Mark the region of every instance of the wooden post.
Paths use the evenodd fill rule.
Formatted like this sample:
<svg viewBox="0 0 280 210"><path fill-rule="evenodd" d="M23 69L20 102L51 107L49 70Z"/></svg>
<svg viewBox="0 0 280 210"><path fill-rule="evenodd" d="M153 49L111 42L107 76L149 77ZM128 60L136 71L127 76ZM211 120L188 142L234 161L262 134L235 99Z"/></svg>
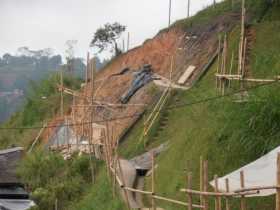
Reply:
<svg viewBox="0 0 280 210"><path fill-rule="evenodd" d="M244 172L242 171L240 171L240 181L241 189L245 188L244 177ZM243 194L241 197L241 210L246 210L246 206L245 197Z"/></svg>
<svg viewBox="0 0 280 210"><path fill-rule="evenodd" d="M187 189L192 189L192 174L193 173L189 172L187 178ZM192 210L192 195L191 193L187 193L188 201L188 210Z"/></svg>
<svg viewBox="0 0 280 210"><path fill-rule="evenodd" d="M226 206L226 210L230 210L229 198L226 196L225 201ZM229 181L227 177L225 180L226 190L226 191L228 194L230 190L229 189Z"/></svg>
<svg viewBox="0 0 280 210"><path fill-rule="evenodd" d="M276 179L277 187L278 187L280 186L280 153L278 153L277 156L277 172L276 170L277 175L276 173L277 181ZM280 210L280 190L279 188L277 188L276 193L276 210Z"/></svg>
<svg viewBox="0 0 280 210"><path fill-rule="evenodd" d="M204 157L200 156L200 191L202 192L204 189L204 180L203 182L204 178L203 167L204 167L203 165L204 161L203 163L203 158ZM200 195L200 205L203 205L203 197L204 196Z"/></svg>
<svg viewBox="0 0 280 210"><path fill-rule="evenodd" d="M217 195L215 198L215 210L221 210L221 197ZM218 193L219 191L218 180L218 176L216 175L214 176L215 186L215 192Z"/></svg>
<svg viewBox="0 0 280 210"><path fill-rule="evenodd" d="M206 161L208 160L204 161L203 168L203 174L204 172L203 179L204 191L207 192L208 190L208 161ZM206 194L204 197L204 210L208 210L209 209L208 198Z"/></svg>
<svg viewBox="0 0 280 210"><path fill-rule="evenodd" d="M155 169L154 156L154 152L152 152L152 195L156 195L155 194ZM156 210L155 201L154 197L152 196L152 210Z"/></svg>

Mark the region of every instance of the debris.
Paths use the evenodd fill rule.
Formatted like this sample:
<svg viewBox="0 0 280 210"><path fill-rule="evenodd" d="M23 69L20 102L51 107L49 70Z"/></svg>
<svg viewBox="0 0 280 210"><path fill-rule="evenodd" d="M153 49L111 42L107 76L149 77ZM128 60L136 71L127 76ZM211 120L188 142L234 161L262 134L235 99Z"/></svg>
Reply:
<svg viewBox="0 0 280 210"><path fill-rule="evenodd" d="M133 82L132 82L130 87L128 91L124 94L121 97L121 103L125 104L126 103L127 103L132 96L141 88L147 84L154 79L152 77L152 72L151 65L146 65L148 64L144 65L142 69L141 69L135 73Z"/></svg>

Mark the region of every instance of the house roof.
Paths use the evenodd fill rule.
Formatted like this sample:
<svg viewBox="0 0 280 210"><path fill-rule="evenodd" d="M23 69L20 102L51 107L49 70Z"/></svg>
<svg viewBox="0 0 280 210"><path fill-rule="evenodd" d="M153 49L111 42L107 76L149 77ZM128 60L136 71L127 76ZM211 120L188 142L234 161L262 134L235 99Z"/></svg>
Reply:
<svg viewBox="0 0 280 210"><path fill-rule="evenodd" d="M14 147L16 148L12 148L4 150L0 150L0 186L3 185L12 185L20 183L16 175L16 168L18 163L22 156L23 152L23 148L19 147Z"/></svg>

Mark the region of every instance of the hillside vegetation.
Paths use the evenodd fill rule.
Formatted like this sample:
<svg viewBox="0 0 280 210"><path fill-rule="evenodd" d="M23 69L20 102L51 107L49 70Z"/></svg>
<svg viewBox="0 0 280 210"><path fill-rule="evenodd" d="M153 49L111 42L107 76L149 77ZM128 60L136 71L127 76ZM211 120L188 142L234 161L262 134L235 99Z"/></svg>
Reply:
<svg viewBox="0 0 280 210"><path fill-rule="evenodd" d="M236 103L237 95L233 93L240 90L238 82L232 82L232 88L227 89L226 97L220 97L221 93L217 91L215 75L218 64L216 60L205 75L188 91L173 90L168 101L148 136L144 139L140 138L143 131L143 118L137 123L119 145L119 154L123 157L129 159L163 143L168 142L168 149L157 157L156 162L158 166L156 170L156 192L161 195L185 201L186 195L178 191L186 186L186 173L192 170L194 179L193 185L198 188L199 184L199 160L201 156L209 161L209 175L210 179L216 174L222 176L254 160L279 145L280 129L280 97L279 84L275 83L261 86L257 84L244 84L248 91L248 102ZM112 185L107 176L104 163L94 160L95 169L95 184L91 183L89 158L85 155L81 156L75 155L68 161L64 161L60 155L46 151L39 146L33 154L27 154L18 170L20 176L27 186L38 205L35 209L46 210L53 209L56 201L60 210L122 210L126 208L119 195L113 196ZM251 77L262 78L273 78L280 73L280 7L276 5L271 6L266 0L248 0L247 4L249 17L248 26L255 34L247 65ZM54 75L39 85L33 85L23 111L13 116L3 127L41 126L43 122L57 114L59 110L59 95L54 87L58 81L58 75ZM195 24L201 24L201 27L213 18L228 12L240 11L240 4L238 0L232 9L230 1L225 1L214 6L209 7L190 18L176 22L172 27L190 27ZM26 130L6 131L0 133L0 147L5 148L14 144L29 147L38 130ZM237 58L240 35L240 26L238 25L228 34L229 48L229 54L234 53L235 57L233 65L235 70L237 66ZM249 199L248 209L261 210L273 209L274 204L272 196L260 199ZM169 210L180 210L186 208L173 204L163 202L157 202L157 206ZM73 89L77 89L80 82L66 77L64 83ZM150 177L146 177L145 189L150 190ZM232 200L233 209L239 205L238 200ZM65 110L70 103L70 96L66 101ZM43 100L41 96L46 96L49 100ZM214 201L210 201L212 210ZM145 200L148 205L150 200ZM152 108L152 104L148 111Z"/></svg>
<svg viewBox="0 0 280 210"><path fill-rule="evenodd" d="M215 74L217 67L217 60L211 67L206 75L190 91L173 91L172 96L147 138L140 142L143 129L143 120L140 120L120 146L120 154L126 158L130 158L167 141L169 145L168 150L160 155L155 162L159 165L156 171L156 192L161 195L171 197L185 201L186 195L178 191L186 186L186 171L192 171L194 178L194 186L199 187L199 160L201 156L209 161L209 177L213 179L214 173L222 176L256 159L279 145L280 127L279 123L280 117L280 99L279 84L275 83L269 85L253 88L249 92L249 103L234 103L238 96L231 94L239 90L238 82L234 83L231 89L227 90L230 96L216 99L221 93L217 91L215 83ZM259 78L273 78L280 73L279 63L280 59L280 31L279 6L268 7L265 1L247 1L251 17L249 24L256 30L256 40L249 56L250 60L250 72L252 77ZM172 27L179 26L187 27L191 24L203 24L211 18L224 12L230 12L229 0L216 6L218 10L210 7L190 19L179 21ZM237 59L240 27L236 26L229 35L229 54L235 52L234 69L237 69ZM249 199L248 209L273 209L274 205L272 196L264 198ZM112 204L110 201L104 202L98 200L91 205L92 200L88 198L80 202L75 209L96 209L111 209ZM156 203L160 207L170 210L186 209L179 206L161 201ZM91 196L96 197L100 191L104 191L104 187L112 186L96 184L97 190L93 188ZM161 129L161 121L166 121L166 116L168 119L167 124ZM237 207L240 203L236 200L232 200L233 207ZM149 178L147 178L146 189L150 190ZM249 88L259 84L245 84ZM237 4L235 10L240 10L240 4ZM167 109L177 105L178 108ZM102 181L108 178L101 176ZM148 143L144 149L144 141ZM123 209L123 207L117 207L113 209ZM213 97L213 100L204 100ZM213 207L214 200L210 203Z"/></svg>

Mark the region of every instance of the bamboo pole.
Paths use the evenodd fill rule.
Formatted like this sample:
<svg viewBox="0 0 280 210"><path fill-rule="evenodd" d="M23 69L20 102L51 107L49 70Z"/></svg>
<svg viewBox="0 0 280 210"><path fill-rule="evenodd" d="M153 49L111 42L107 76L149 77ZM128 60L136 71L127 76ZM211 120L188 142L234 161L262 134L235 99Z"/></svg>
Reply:
<svg viewBox="0 0 280 210"><path fill-rule="evenodd" d="M239 52L239 57L238 70L238 74L241 75L242 75L242 62L243 56L244 42L245 26L245 0L242 0L242 6L241 23L241 31L240 35Z"/></svg>
<svg viewBox="0 0 280 210"><path fill-rule="evenodd" d="M230 67L229 74L232 75L233 66L234 58L234 51L232 54ZM231 86L231 80L229 80L229 89Z"/></svg>
<svg viewBox="0 0 280 210"><path fill-rule="evenodd" d="M218 196L223 197L221 196L227 197L238 196L255 195L259 193L259 190L252 191L252 190L248 192L241 192L237 193L233 192L232 193L220 192L215 192L201 191L185 189L182 189L179 191L184 192L190 193L195 195L212 196Z"/></svg>
<svg viewBox="0 0 280 210"><path fill-rule="evenodd" d="M219 38L217 39L219 39L218 46L218 58L217 69L216 73L217 71L217 75L218 74L222 73L220 71L220 57L221 43L221 38L219 34ZM219 88L220 86L221 79L220 81L220 79L216 77L216 88Z"/></svg>
<svg viewBox="0 0 280 210"><path fill-rule="evenodd" d="M245 188L244 177L244 172L242 171L240 171L240 181L241 189L244 188ZM241 210L246 210L246 206L245 197L243 194L241 197Z"/></svg>
<svg viewBox="0 0 280 210"><path fill-rule="evenodd" d="M245 66L246 62L245 64L246 58L246 53L247 43L247 39L245 36L244 43L243 55L242 64L242 78L246 77L245 76Z"/></svg>
<svg viewBox="0 0 280 210"><path fill-rule="evenodd" d="M63 90L63 69L61 69L60 74L60 84L61 88L60 97L60 114L62 118L64 115L64 105Z"/></svg>
<svg viewBox="0 0 280 210"><path fill-rule="evenodd" d="M130 33L128 31L127 38L127 51L129 51L130 39Z"/></svg>
<svg viewBox="0 0 280 210"><path fill-rule="evenodd" d="M154 152L152 152L152 195L155 195L155 169L154 156ZM152 209L155 210L156 210L155 201L155 200L152 196Z"/></svg>
<svg viewBox="0 0 280 210"><path fill-rule="evenodd" d="M204 161L203 168L203 181L204 191L207 192L208 190L208 161L206 161L208 160ZM209 209L208 198L207 196L204 196L204 210L208 210Z"/></svg>
<svg viewBox="0 0 280 210"><path fill-rule="evenodd" d="M223 54L223 61L222 72L223 74L227 74L226 70L227 58L227 35L225 35L224 38ZM222 95L226 94L225 93L225 90L226 80L223 79L222 90Z"/></svg>
<svg viewBox="0 0 280 210"><path fill-rule="evenodd" d="M277 186L280 186L280 153L278 153L277 156L277 173L276 171L277 175L276 173L277 181L276 179ZM276 193L276 210L280 210L280 188L277 188Z"/></svg>
<svg viewBox="0 0 280 210"><path fill-rule="evenodd" d="M202 192L204 189L204 183L203 178L204 180L203 166L204 160L203 162L203 158L204 157L200 156L200 191ZM200 195L200 205L203 205L203 197L204 196Z"/></svg>
<svg viewBox="0 0 280 210"><path fill-rule="evenodd" d="M88 51L87 56L87 64L85 74L85 84L89 83L88 82L88 76L89 68L89 64L90 56Z"/></svg>
<svg viewBox="0 0 280 210"><path fill-rule="evenodd" d="M161 196L157 195L153 195L153 198L159 200L161 200L172 203L184 206L189 206L189 204L184 202L173 199L168 198ZM204 207L200 205L193 204L193 206L192 204L193 208L196 208L203 209Z"/></svg>
<svg viewBox="0 0 280 210"><path fill-rule="evenodd" d="M215 198L215 210L221 210L221 197L217 195ZM218 176L216 175L214 176L215 188L215 192L219 193L217 192L219 192L218 180Z"/></svg>
<svg viewBox="0 0 280 210"><path fill-rule="evenodd" d="M226 191L228 194L230 190L229 187L229 180L227 177L225 180ZM226 210L230 210L229 198L227 197L225 198Z"/></svg>
<svg viewBox="0 0 280 210"><path fill-rule="evenodd" d="M106 125L105 140L104 138L105 142L105 158L107 173L108 179L110 176L109 169L110 165L109 154L109 149L108 151L109 147L108 145L109 131L109 126L107 121L106 120Z"/></svg>
<svg viewBox="0 0 280 210"><path fill-rule="evenodd" d="M58 210L58 199L56 197L55 202L55 210Z"/></svg>
<svg viewBox="0 0 280 210"><path fill-rule="evenodd" d="M191 189L192 187L192 174L193 173L189 172L187 178L187 189ZM188 202L188 210L192 210L192 194L188 193L187 192Z"/></svg>
<svg viewBox="0 0 280 210"><path fill-rule="evenodd" d="M131 209L130 204L128 198L127 190L124 188L126 187L125 184L123 173L119 158L118 153L116 156L118 165L121 178L121 182L122 182L124 187L123 188L124 193L127 207L129 210Z"/></svg>

